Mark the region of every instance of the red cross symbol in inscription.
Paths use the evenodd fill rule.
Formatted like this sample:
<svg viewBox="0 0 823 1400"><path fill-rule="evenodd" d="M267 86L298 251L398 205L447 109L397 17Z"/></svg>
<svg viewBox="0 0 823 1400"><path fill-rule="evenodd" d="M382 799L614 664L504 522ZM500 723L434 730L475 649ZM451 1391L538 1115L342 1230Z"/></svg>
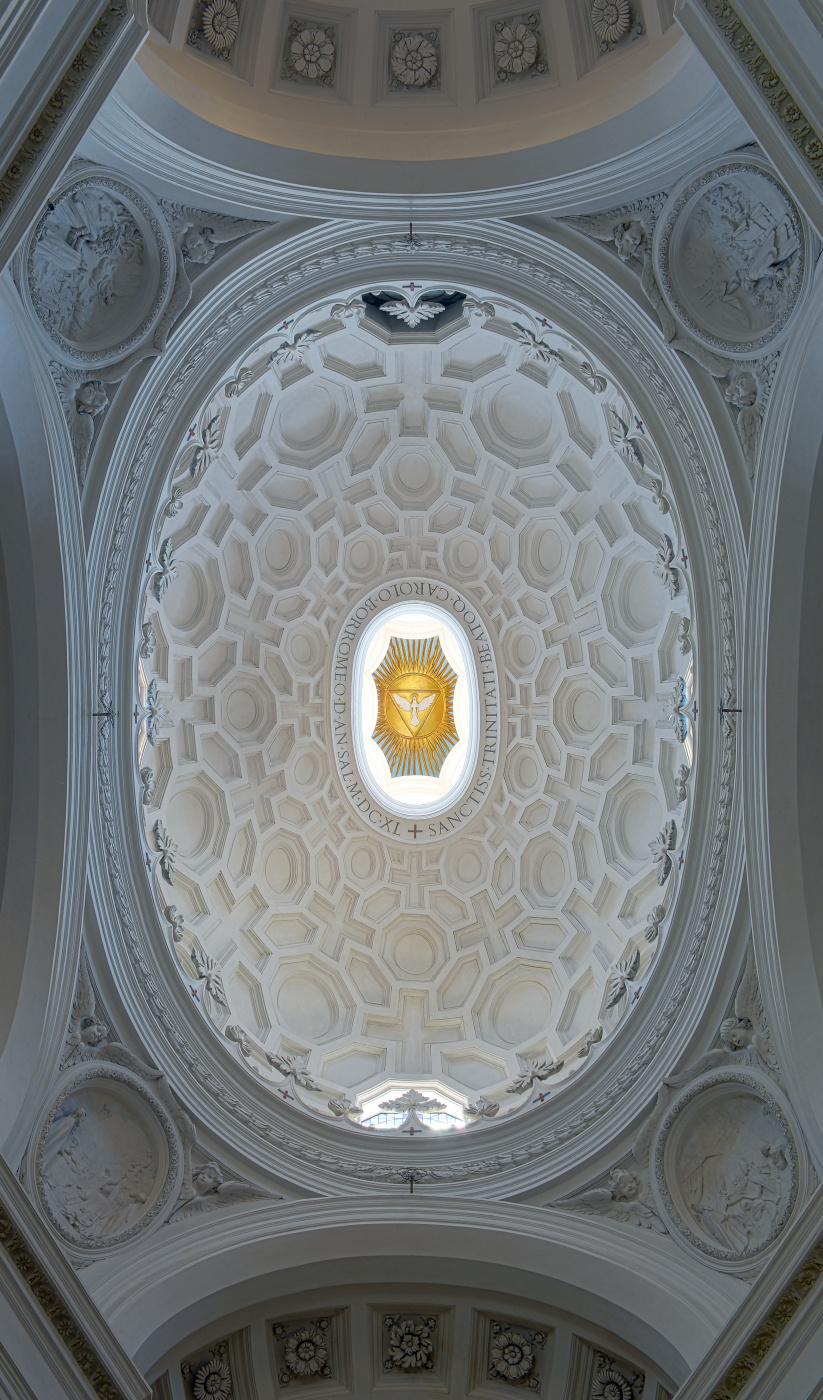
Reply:
<svg viewBox="0 0 823 1400"><path fill-rule="evenodd" d="M418 832L418 828L415 822L413 829L408 829L411 835L412 833L414 838L416 840ZM422 831L419 833L422 834Z"/></svg>

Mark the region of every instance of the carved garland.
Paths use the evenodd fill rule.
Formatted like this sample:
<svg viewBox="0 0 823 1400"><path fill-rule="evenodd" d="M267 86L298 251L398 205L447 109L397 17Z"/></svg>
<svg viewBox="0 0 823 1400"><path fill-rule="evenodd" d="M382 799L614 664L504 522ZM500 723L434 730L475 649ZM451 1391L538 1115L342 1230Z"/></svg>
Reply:
<svg viewBox="0 0 823 1400"><path fill-rule="evenodd" d="M5 1210L0 1204L0 1243L30 1288L36 1300L67 1348L79 1368L88 1379L95 1392L103 1400L124 1400L123 1393L111 1377L56 1289L37 1261Z"/></svg>
<svg viewBox="0 0 823 1400"><path fill-rule="evenodd" d="M475 239L435 237L420 241L425 250L502 266L517 273L525 285L534 284L577 303L614 336L634 361L647 383L652 385L677 428L692 478L696 482L707 519L719 596L724 706L732 706L735 697L736 645L729 566L723 528L710 479L687 420L657 364L607 306L560 274ZM383 238L342 245L289 271L266 279L214 321L210 331L168 382L126 481L106 562L98 646L98 689L103 708L111 706L111 671L115 592L120 575L129 520L166 417L196 369L245 314L294 290L295 282L328 274L330 267L350 268L353 264L408 250L400 239ZM719 801L703 902L678 984L634 1059L586 1111L566 1120L561 1126L508 1152L460 1164L417 1170L416 1180L457 1181L495 1174L537 1158L586 1131L594 1119L623 1097L667 1037L672 1021L686 998L708 936L719 894L730 826L736 753L734 715L723 715ZM322 1151L275 1129L270 1119L253 1112L203 1066L181 1034L142 951L125 888L114 819L111 768L111 726L104 725L97 731L98 769L104 848L118 914L131 959L158 1022L194 1081L219 1099L227 1113L282 1151L344 1176L388 1183L403 1179L401 1168Z"/></svg>
<svg viewBox="0 0 823 1400"><path fill-rule="evenodd" d="M42 155L53 135L55 128L74 103L80 89L91 71L98 63L115 34L131 13L127 0L115 0L108 4L69 66L55 90L0 180L0 212L5 210L28 170Z"/></svg>
<svg viewBox="0 0 823 1400"><path fill-rule="evenodd" d="M706 9L745 70L761 90L781 123L818 180L823 182L823 140L813 127L796 100L755 39L727 0L703 0Z"/></svg>

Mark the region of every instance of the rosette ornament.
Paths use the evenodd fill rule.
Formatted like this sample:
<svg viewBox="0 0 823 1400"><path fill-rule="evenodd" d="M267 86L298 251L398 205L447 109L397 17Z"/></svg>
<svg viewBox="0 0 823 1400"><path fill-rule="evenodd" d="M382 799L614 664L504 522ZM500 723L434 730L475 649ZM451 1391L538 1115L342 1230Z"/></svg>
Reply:
<svg viewBox="0 0 823 1400"><path fill-rule="evenodd" d="M591 22L596 35L603 45L612 46L625 36L631 26L632 18L629 0L594 0L591 13Z"/></svg>
<svg viewBox="0 0 823 1400"><path fill-rule="evenodd" d="M432 1359L433 1343L431 1339L431 1327L424 1322L416 1323L410 1319L396 1319L389 1329L389 1350L390 1364L394 1367L407 1371L432 1368Z"/></svg>
<svg viewBox="0 0 823 1400"><path fill-rule="evenodd" d="M504 1329L497 1332L493 1337L490 1350L490 1369L492 1374L511 1381L519 1381L530 1372L534 1365L534 1352L531 1343L521 1334L511 1329Z"/></svg>
<svg viewBox="0 0 823 1400"><path fill-rule="evenodd" d="M306 1326L291 1334L286 1341L284 1356L289 1371L298 1376L329 1375L328 1346L324 1332L316 1327Z"/></svg>
<svg viewBox="0 0 823 1400"><path fill-rule="evenodd" d="M235 0L212 0L204 8L201 20L201 27L203 36L214 51L221 56L227 55L236 40L239 26L239 16Z"/></svg>
<svg viewBox="0 0 823 1400"><path fill-rule="evenodd" d="M335 56L335 46L326 30L319 28L306 28L297 33L291 42L291 56L293 67L301 75L312 80L322 79L331 71Z"/></svg>
<svg viewBox="0 0 823 1400"><path fill-rule="evenodd" d="M232 1381L230 1371L222 1348L216 1348L207 1362L198 1369L193 1378L192 1386L195 1400L229 1400L232 1394Z"/></svg>
<svg viewBox="0 0 823 1400"><path fill-rule="evenodd" d="M523 24L503 25L495 40L494 52L497 68L508 74L518 74L524 72L534 64L537 56L537 37L533 30Z"/></svg>
<svg viewBox="0 0 823 1400"><path fill-rule="evenodd" d="M400 38L393 46L391 54L391 65L394 76L405 87L422 87L428 85L436 74L438 66L437 52L435 46L421 34L416 33Z"/></svg>

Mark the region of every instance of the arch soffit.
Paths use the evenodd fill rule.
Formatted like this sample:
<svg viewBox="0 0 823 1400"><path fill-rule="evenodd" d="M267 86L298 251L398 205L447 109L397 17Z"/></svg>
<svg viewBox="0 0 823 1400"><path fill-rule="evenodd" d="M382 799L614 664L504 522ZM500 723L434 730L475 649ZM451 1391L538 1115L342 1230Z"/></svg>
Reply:
<svg viewBox="0 0 823 1400"><path fill-rule="evenodd" d="M637 1331L626 1339L688 1374L747 1294L739 1279L718 1276L678 1255L675 1268L670 1243L643 1231L626 1231L607 1222L516 1206L498 1206L492 1219L483 1203L430 1200L393 1200L362 1198L358 1201L259 1206L222 1219L191 1223L186 1229L186 1247L170 1256L166 1232L136 1247L119 1263L91 1265L83 1280L125 1348L147 1369L192 1326L203 1326L241 1308L306 1287L314 1268L325 1270L340 1262L368 1259L396 1266L403 1260L464 1261L479 1272L478 1283L504 1275L522 1295L577 1312L610 1329L624 1325Z"/></svg>
<svg viewBox="0 0 823 1400"><path fill-rule="evenodd" d="M746 835L753 927L763 989L780 1062L792 1087L800 1117L818 1163L823 1159L823 1090L817 1068L823 1049L823 954L817 934L822 895L819 851L822 811L819 779L821 746L817 707L823 675L819 642L823 585L819 540L823 522L823 428L819 406L820 367L823 362L823 285L818 281L780 366L774 389L774 409L767 423L761 458L764 468L755 494L745 626L746 666L744 693L747 699L743 722Z"/></svg>
<svg viewBox="0 0 823 1400"><path fill-rule="evenodd" d="M3 508L0 529L8 604L13 743L8 854L0 915L0 939L4 945L2 1026L9 1029L0 1056L0 1143L10 1161L19 1156L56 1063L70 1007L81 932L89 806L88 716L91 693L83 539L71 451L49 377L10 287L0 285L0 324L2 328Z"/></svg>
<svg viewBox="0 0 823 1400"><path fill-rule="evenodd" d="M449 277L523 300L523 285L532 287L534 309L550 313L585 344L593 344L641 409L670 466L692 556L699 617L723 618L724 638L707 633L701 656L702 677L711 694L721 692L723 666L735 690L737 664L734 619L742 589L743 545L734 498L710 414L694 382L639 306L574 251L511 225L495 222L434 231L414 262L416 275ZM299 251L287 228L263 252L257 239L248 261L233 260L232 271L196 305L160 364L150 369L126 415L103 489L89 557L94 598L118 600L113 614L126 616L141 570L139 566L172 448L203 396L206 370L209 388L260 331L325 294L407 271L409 261L398 231L328 224L300 234ZM721 758L721 734L709 729L703 744L704 802L720 816L701 821L694 870L709 868L709 906L697 881L680 895L679 916L696 933L689 946L690 985L686 996L676 990L683 966L662 968L654 992L638 1005L633 1031L581 1081L573 1134L565 1130L531 1146L528 1166L515 1169L520 1188L546 1180L546 1147L555 1147L554 1174L570 1170L581 1157L605 1147L643 1111L661 1078L698 1027L714 984L738 896L741 862L739 810L733 793L734 737ZM97 914L112 975L107 986L156 1062L167 1068L184 1099L244 1156L251 1137L260 1163L293 1175L293 1120L236 1066L224 1058L189 1002L166 992L173 963L168 949L138 937L137 926L150 928L157 918L140 870L116 870L113 897L99 898ZM98 646L99 682L131 708L132 634L123 628L119 652L111 634ZM130 750L113 755L120 780L109 787L110 814L141 848L131 797ZM113 890L104 857L108 835L99 825L91 848L94 888ZM305 1139L361 1156L354 1144L345 1147L334 1127L308 1125ZM610 1113L584 1109L606 1090ZM485 1130L484 1149L491 1148L501 1124ZM501 1191L499 1176L496 1185L475 1180L473 1190ZM518 1135L533 1140L533 1129L522 1120ZM551 1104L542 1123L548 1128L554 1117ZM121 999L115 983L129 990Z"/></svg>

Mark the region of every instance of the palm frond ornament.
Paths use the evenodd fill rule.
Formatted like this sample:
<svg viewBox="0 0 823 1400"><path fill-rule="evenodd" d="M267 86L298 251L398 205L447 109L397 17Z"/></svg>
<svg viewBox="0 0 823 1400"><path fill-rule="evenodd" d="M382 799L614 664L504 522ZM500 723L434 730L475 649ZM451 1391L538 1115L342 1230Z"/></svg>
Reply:
<svg viewBox="0 0 823 1400"><path fill-rule="evenodd" d="M384 753L393 778L413 776L438 777L445 759L459 739L453 716L454 689L458 678L445 657L438 637L413 640L392 637L384 659L373 674L378 700L377 720L372 737Z"/></svg>

